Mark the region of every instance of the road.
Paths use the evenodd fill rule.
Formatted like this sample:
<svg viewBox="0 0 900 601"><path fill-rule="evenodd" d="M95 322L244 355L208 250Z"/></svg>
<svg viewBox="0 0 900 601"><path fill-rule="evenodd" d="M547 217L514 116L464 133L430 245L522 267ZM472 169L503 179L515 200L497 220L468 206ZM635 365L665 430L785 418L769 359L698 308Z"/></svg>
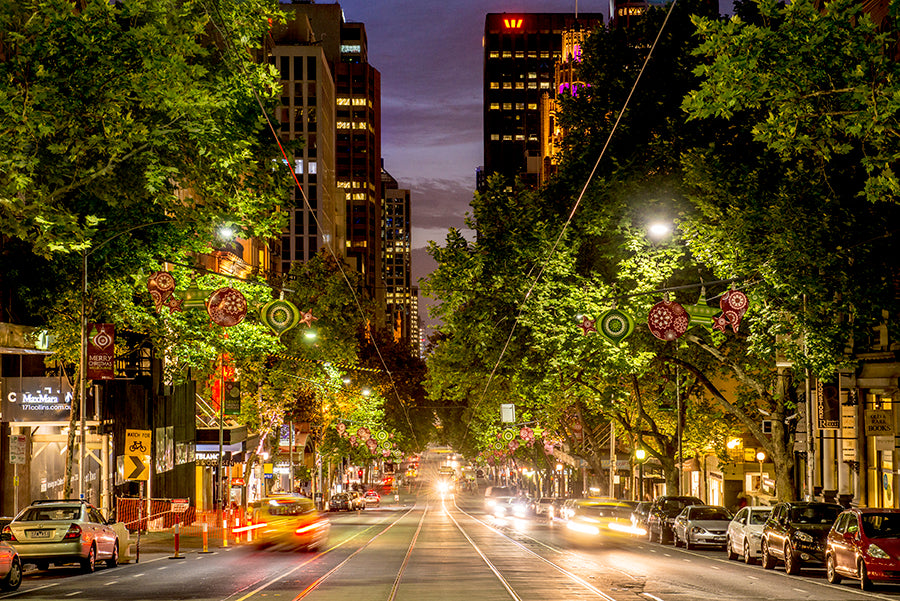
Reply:
<svg viewBox="0 0 900 601"><path fill-rule="evenodd" d="M333 516L329 545L320 553L276 551L234 546L205 554L190 549L181 560L159 553L142 556L140 563L100 569L94 574L81 574L74 568L53 568L49 571L29 573L18 593L0 595L0 599L55 600L147 600L152 599L228 601L439 601L486 601L603 600L607 601L774 600L813 599L817 601L871 599L900 599L900 586L885 585L868 594L849 583L834 587L826 582L822 570L806 570L802 576L787 576L780 567L773 571L726 560L721 550L689 551L633 539L623 539L596 546L573 546L564 524L530 520L498 521L482 512L481 499L474 494L442 497L432 494L420 494L415 503Z"/></svg>

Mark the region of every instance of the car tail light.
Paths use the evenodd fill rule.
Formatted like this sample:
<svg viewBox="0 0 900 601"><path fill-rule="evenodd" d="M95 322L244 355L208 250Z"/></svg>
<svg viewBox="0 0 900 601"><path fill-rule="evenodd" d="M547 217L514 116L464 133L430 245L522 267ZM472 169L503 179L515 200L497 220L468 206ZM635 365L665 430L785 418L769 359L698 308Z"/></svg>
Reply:
<svg viewBox="0 0 900 601"><path fill-rule="evenodd" d="M295 530L295 534L303 534L310 531L317 529L323 526L324 521L316 521L309 524L300 527Z"/></svg>
<svg viewBox="0 0 900 601"><path fill-rule="evenodd" d="M82 530L78 524L71 524L63 538L64 540L75 539L80 539L82 532Z"/></svg>
<svg viewBox="0 0 900 601"><path fill-rule="evenodd" d="M17 542L17 539L13 533L10 526L8 525L3 528L2 533L2 540Z"/></svg>

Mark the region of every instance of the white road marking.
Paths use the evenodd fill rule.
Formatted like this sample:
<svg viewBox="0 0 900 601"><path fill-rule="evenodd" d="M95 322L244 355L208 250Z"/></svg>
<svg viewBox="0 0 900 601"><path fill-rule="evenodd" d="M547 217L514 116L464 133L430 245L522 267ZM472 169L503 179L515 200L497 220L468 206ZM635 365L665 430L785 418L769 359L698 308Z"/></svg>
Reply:
<svg viewBox="0 0 900 601"><path fill-rule="evenodd" d="M119 581L117 580L113 580L111 581L103 584L106 586L109 586L117 583Z"/></svg>
<svg viewBox="0 0 900 601"><path fill-rule="evenodd" d="M67 597L71 597L81 593L83 591L75 591L64 595Z"/></svg>

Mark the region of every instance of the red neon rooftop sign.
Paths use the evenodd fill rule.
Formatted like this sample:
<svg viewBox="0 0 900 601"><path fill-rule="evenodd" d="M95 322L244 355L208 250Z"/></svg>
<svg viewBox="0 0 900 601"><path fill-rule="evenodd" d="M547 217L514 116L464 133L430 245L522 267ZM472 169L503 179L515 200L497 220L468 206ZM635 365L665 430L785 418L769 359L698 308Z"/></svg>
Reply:
<svg viewBox="0 0 900 601"><path fill-rule="evenodd" d="M514 19L504 18L503 22L505 27L509 29L516 28L521 28L523 23L523 19Z"/></svg>

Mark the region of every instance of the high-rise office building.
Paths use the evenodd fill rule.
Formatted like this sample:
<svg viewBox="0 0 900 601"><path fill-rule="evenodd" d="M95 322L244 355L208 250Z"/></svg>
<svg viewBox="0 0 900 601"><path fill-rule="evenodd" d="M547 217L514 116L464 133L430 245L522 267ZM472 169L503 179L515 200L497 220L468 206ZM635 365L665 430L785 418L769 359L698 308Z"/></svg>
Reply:
<svg viewBox="0 0 900 601"><path fill-rule="evenodd" d="M399 187L398 182L382 167L382 267L385 286L386 322L395 340L404 340L413 345L417 343L418 325L418 290L412 286L411 261L411 220L410 191Z"/></svg>
<svg viewBox="0 0 900 601"><path fill-rule="evenodd" d="M345 245L346 209L344 194L336 184L336 113L335 88L331 66L308 18L300 13L288 26L273 33L273 44L267 49L269 61L279 70L282 82L281 108L278 116L283 140L304 140L303 147L293 153L291 167L301 185L293 191L294 206L288 227L283 233L281 244L281 269L286 274L294 261L306 261L326 244L337 255L342 257Z"/></svg>
<svg viewBox="0 0 900 601"><path fill-rule="evenodd" d="M589 32L603 24L602 13L498 13L488 13L485 18L484 45L484 177L497 173L510 177L522 176L526 182L534 185L538 183L541 171L541 113L540 106L542 94L551 92L556 85L555 64L562 56L563 32L579 29Z"/></svg>
<svg viewBox="0 0 900 601"><path fill-rule="evenodd" d="M318 151L325 152L323 142L326 114L329 119L328 151L332 158L324 174L322 158L316 164L318 180L328 178L343 195L340 212L335 212L335 218L340 220L340 226L335 225L334 246L341 245L339 252L362 276L365 287L375 300L380 312L375 319L382 322L384 305L381 262L380 72L368 63L365 24L345 22L340 4L302 3L281 5L289 17L289 23L274 28L271 34L271 53L279 62L284 54L290 56L303 52L312 53L321 59L317 73L324 89L316 88L316 105L297 103L297 92L282 96L282 116L291 123L287 126L282 122L283 132L305 139L309 148L315 143ZM308 90L312 80L290 79L285 89ZM309 256L283 251L287 261L304 259ZM300 236L292 231L284 236L293 240ZM282 75L294 77L299 73L283 71ZM309 226L304 222L305 236L309 237ZM301 129L306 126L315 123L314 129ZM330 87L325 84L326 72L330 81Z"/></svg>

